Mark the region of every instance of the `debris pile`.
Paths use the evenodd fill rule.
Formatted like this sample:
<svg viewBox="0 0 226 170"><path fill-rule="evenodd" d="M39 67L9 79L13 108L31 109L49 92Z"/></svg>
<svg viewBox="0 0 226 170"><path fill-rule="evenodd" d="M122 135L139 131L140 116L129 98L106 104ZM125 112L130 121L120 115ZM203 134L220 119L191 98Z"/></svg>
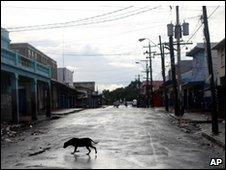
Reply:
<svg viewBox="0 0 226 170"><path fill-rule="evenodd" d="M1 124L1 142L12 143L17 142L18 139L15 137L21 136L24 130L32 127L32 125L30 124L25 123L21 124L12 124L4 122L2 123Z"/></svg>

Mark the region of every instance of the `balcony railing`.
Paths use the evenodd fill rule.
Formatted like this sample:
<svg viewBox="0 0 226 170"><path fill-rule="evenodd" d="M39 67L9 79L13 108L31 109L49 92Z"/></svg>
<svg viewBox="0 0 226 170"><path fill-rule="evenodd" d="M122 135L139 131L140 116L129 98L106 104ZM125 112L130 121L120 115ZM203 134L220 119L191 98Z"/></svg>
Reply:
<svg viewBox="0 0 226 170"><path fill-rule="evenodd" d="M50 67L42 64L34 60L30 59L27 58L10 50L3 48L1 48L1 62L5 64L13 66L19 68L23 70L29 71L49 78L51 77L51 71Z"/></svg>

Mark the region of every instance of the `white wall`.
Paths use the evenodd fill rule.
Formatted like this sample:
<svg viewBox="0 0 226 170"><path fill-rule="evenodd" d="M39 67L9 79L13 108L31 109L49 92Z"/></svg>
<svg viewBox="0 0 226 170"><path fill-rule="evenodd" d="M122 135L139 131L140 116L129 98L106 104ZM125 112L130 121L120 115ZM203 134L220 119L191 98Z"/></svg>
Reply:
<svg viewBox="0 0 226 170"><path fill-rule="evenodd" d="M63 83L67 84L71 87L73 87L73 72L69 70L66 68L57 68L57 75L58 79L57 77L58 81L59 81Z"/></svg>

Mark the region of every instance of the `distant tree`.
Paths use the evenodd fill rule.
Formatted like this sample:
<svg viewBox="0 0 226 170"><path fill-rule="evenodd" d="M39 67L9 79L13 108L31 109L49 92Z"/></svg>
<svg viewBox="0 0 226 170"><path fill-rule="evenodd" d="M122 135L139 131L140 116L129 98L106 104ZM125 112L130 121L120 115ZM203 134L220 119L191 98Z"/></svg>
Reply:
<svg viewBox="0 0 226 170"><path fill-rule="evenodd" d="M135 80L137 81L132 81L129 85L124 88L123 87L115 89L116 90L111 91L107 90L103 90L103 95L105 96L105 100L106 104L113 104L113 102L125 99L127 101L132 101L133 99L137 99L139 95L139 86L141 83L142 82Z"/></svg>

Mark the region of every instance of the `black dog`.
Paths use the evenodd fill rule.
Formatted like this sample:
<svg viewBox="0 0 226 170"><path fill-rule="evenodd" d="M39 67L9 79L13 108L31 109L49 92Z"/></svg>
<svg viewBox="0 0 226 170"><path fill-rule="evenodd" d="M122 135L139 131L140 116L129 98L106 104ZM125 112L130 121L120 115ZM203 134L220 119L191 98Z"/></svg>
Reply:
<svg viewBox="0 0 226 170"><path fill-rule="evenodd" d="M92 144L92 141L95 145L96 144L99 142L94 142L92 139L88 138L73 138L64 143L63 149L64 148L65 148L71 145L75 147L74 152L71 154L75 154L73 153L78 152L77 149L77 147L85 147L87 148L89 152L87 154L88 156L91 151L89 147L91 147L95 149L95 153L97 154L96 146L95 148Z"/></svg>

